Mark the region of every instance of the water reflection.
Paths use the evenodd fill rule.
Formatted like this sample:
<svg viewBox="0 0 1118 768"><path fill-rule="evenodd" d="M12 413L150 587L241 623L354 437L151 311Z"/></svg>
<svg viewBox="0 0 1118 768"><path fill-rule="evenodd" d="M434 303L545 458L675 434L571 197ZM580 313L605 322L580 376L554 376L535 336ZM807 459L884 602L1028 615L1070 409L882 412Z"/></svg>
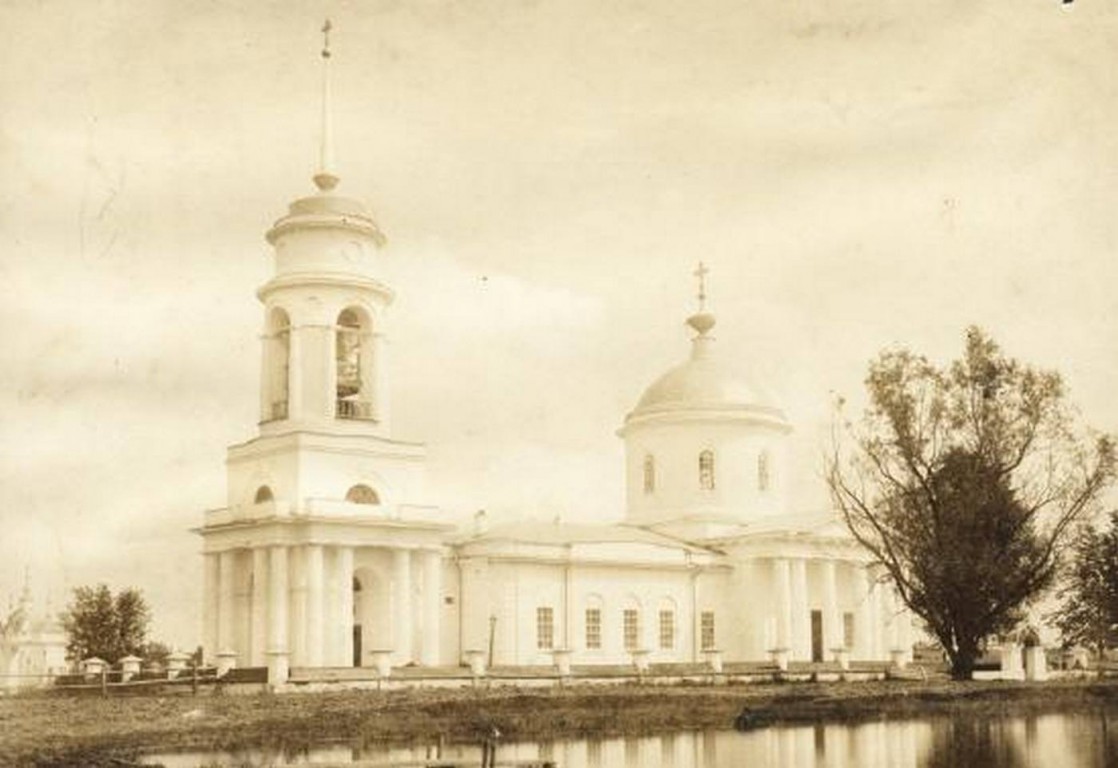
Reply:
<svg viewBox="0 0 1118 768"><path fill-rule="evenodd" d="M1000 718L967 716L931 718L917 721L772 727L744 733L729 731L684 731L654 736L501 744L498 754L499 762L551 760L560 768L648 768L656 766L675 768L717 768L752 765L776 768L952 768L977 765L986 768L1080 768L1118 765L1118 711L1107 713ZM290 754L272 750L220 754L206 753L152 755L149 760L174 768L193 768L200 765L253 766L412 762L441 758L442 762L473 766L481 765L480 747L453 745L440 748L430 744L397 746L375 745L330 745Z"/></svg>

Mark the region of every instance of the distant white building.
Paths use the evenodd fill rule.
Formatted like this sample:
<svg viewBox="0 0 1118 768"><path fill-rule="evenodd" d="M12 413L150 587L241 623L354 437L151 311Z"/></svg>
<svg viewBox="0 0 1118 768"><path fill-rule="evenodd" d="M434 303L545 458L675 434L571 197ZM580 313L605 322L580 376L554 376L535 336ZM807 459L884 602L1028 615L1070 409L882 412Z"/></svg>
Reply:
<svg viewBox="0 0 1118 768"><path fill-rule="evenodd" d="M791 514L786 438L792 428L775 402L723 365L712 333L716 318L702 309L686 321L694 333L690 356L650 385L617 432L625 442L627 501L622 524L523 523L461 532L437 509L424 504L424 446L392 437L386 340L393 289L384 281L385 239L363 203L336 193L325 120L323 162L315 194L296 200L265 236L275 249L275 275L256 292L264 307L259 434L228 449L228 505L204 514L204 649L211 659L221 652L241 666L264 666L271 653L297 667L370 665L373 650L390 651L394 664L457 665L468 650L492 650L494 664L551 664L555 649L569 649L575 664L629 662L633 651L648 651L652 662L697 661L706 649L721 649L726 660L765 660L776 650L796 661L828 660L841 647L855 660L888 660L893 652L911 653L910 622L891 595L867 570L868 558L833 515Z"/></svg>
<svg viewBox="0 0 1118 768"><path fill-rule="evenodd" d="M67 672L66 651L66 636L58 620L47 613L36 613L31 599L29 587L25 582L18 604L10 609L0 622L0 689L13 689L39 686L48 684L53 676Z"/></svg>

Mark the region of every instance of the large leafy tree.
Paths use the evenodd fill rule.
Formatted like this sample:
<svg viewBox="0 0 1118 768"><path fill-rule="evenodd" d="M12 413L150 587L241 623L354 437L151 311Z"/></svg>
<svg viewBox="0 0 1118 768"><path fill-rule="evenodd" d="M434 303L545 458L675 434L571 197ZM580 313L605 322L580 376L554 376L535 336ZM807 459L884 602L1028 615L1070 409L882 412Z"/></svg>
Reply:
<svg viewBox="0 0 1118 768"><path fill-rule="evenodd" d="M75 588L72 599L62 617L62 623L68 637L67 656L75 661L96 656L112 663L128 655L140 656L144 650L150 618L150 611L140 591L133 588L123 589L114 596L104 583L94 587L86 586Z"/></svg>
<svg viewBox="0 0 1118 768"><path fill-rule="evenodd" d="M1020 620L1024 608L1052 583L1058 564L1058 548L1077 519L1089 511L1115 475L1115 448L1110 437L1091 435L1078 427L1058 373L1038 370L1004 356L996 344L979 329L968 329L964 356L943 369L907 350L885 351L871 364L866 383L870 403L859 423L842 420L826 470L831 493L852 534L882 566L906 605L919 617L948 653L954 677L968 678L985 637L1012 629Z"/></svg>
<svg viewBox="0 0 1118 768"><path fill-rule="evenodd" d="M1073 543L1071 556L1065 570L1058 593L1059 607L1050 617L1061 633L1062 641L1066 647L1080 645L1092 648L1100 655L1118 639L1118 510L1110 514L1109 525L1104 528L1085 526L1079 531Z"/></svg>

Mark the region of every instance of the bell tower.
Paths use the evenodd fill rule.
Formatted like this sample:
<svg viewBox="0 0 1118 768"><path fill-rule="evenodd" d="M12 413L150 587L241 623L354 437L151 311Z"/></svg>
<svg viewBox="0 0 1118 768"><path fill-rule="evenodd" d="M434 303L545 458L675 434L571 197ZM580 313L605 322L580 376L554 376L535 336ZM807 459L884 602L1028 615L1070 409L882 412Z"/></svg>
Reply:
<svg viewBox="0 0 1118 768"><path fill-rule="evenodd" d="M384 269L381 250L386 240L364 204L336 192L340 180L334 169L331 118L329 23L324 28L322 118L319 167L313 178L317 193L292 201L287 212L265 235L275 252L275 274L257 293L265 308L262 359L260 419L262 435L301 428L336 429L387 436L389 432L389 403L384 329L387 311L394 291L380 279Z"/></svg>
<svg viewBox="0 0 1118 768"><path fill-rule="evenodd" d="M363 202L337 192L341 181L334 168L330 85L330 22L326 22L322 54L323 81L320 155L312 194L296 199L264 235L274 249L274 274L256 293L264 307L258 432L251 440L230 446L227 453L228 498L226 507L207 511L201 533L205 560L204 645L210 658L240 666L268 666L269 681L285 681L288 668L369 664L368 648L393 648L395 664L439 662L443 539L450 529L438 509L423 504L425 446L391 436L385 333L393 291L384 280L386 239Z"/></svg>

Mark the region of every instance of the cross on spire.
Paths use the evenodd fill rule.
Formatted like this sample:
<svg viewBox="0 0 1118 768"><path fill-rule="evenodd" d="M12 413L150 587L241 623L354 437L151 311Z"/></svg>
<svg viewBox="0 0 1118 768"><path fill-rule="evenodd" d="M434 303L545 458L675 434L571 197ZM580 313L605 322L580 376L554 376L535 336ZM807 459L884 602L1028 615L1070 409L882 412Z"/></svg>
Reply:
<svg viewBox="0 0 1118 768"><path fill-rule="evenodd" d="M694 276L698 278L698 290L699 312L705 312L705 302L707 297L705 276L709 273L709 269L701 260L693 273Z"/></svg>
<svg viewBox="0 0 1118 768"><path fill-rule="evenodd" d="M332 29L330 20L326 19L321 31L323 35L323 47L321 54L323 61L323 78L320 155L318 172L313 177L314 182L321 192L328 192L334 188L339 180L334 171L332 117L330 66L331 55L329 34Z"/></svg>

